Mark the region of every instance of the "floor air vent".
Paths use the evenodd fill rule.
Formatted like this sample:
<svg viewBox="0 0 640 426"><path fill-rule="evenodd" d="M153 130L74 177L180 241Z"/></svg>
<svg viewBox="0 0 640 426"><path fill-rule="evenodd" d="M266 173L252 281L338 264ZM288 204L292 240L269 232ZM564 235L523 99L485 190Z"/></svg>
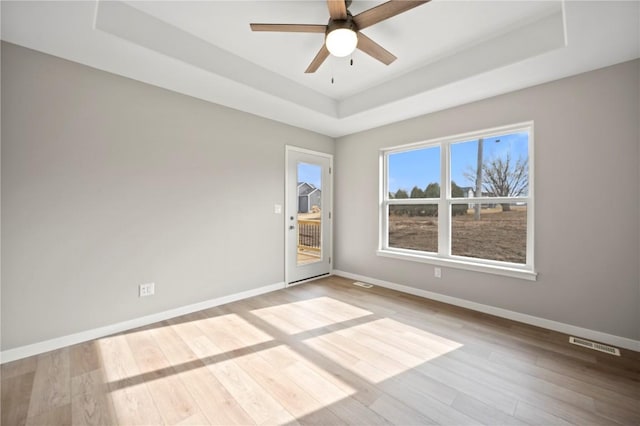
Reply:
<svg viewBox="0 0 640 426"><path fill-rule="evenodd" d="M618 348L613 347L606 345L578 338L572 336L569 338L569 342L576 345L607 353L613 355L620 356L620 352Z"/></svg>
<svg viewBox="0 0 640 426"><path fill-rule="evenodd" d="M373 286L373 285L361 282L354 282L353 284L357 286L359 286L365 288L372 288Z"/></svg>

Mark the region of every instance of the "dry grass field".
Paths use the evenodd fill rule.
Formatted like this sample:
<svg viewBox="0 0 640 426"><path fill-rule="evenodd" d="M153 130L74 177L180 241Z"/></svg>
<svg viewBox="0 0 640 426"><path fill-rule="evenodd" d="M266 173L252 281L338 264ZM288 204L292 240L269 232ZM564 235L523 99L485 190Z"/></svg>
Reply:
<svg viewBox="0 0 640 426"><path fill-rule="evenodd" d="M504 212L499 207L492 209L482 209L480 221L474 221L473 210L469 210L466 215L454 216L452 224L452 254L456 255L488 259L522 264L526 262L526 206L513 206L511 211ZM438 236L437 232L438 222L437 217L401 216L391 215L389 219L389 246L392 247L437 252Z"/></svg>
<svg viewBox="0 0 640 426"><path fill-rule="evenodd" d="M297 217L299 221L300 220L321 220L321 212L313 212L311 213L298 213Z"/></svg>

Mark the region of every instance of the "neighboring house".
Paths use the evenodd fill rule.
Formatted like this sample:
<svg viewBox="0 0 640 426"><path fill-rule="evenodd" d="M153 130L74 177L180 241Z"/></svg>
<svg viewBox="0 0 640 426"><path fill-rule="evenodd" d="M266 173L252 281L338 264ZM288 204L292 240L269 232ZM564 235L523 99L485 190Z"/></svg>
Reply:
<svg viewBox="0 0 640 426"><path fill-rule="evenodd" d="M462 198L474 198L475 196L475 188L471 187L459 187L462 191ZM475 203L469 203L467 208L471 209L475 207Z"/></svg>
<svg viewBox="0 0 640 426"><path fill-rule="evenodd" d="M463 197L466 198L473 198L475 195L475 189L472 187L460 187L460 188L463 192Z"/></svg>
<svg viewBox="0 0 640 426"><path fill-rule="evenodd" d="M460 187L463 192L463 198L475 198L475 188L471 187ZM484 203L486 204L482 204L482 208L496 208L496 204L491 203L491 204ZM494 196L492 193L483 191L482 194L483 197L490 197ZM469 209L475 208L475 203L469 203L468 206Z"/></svg>
<svg viewBox="0 0 640 426"><path fill-rule="evenodd" d="M321 190L313 185L305 182L300 182L297 187L298 195L298 213L307 213L311 212L313 206L321 207Z"/></svg>

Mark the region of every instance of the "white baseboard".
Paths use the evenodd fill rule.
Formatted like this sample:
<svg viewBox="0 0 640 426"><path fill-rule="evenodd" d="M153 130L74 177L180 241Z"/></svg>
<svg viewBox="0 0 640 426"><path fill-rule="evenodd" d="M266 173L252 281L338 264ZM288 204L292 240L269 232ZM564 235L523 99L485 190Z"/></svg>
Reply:
<svg viewBox="0 0 640 426"><path fill-rule="evenodd" d="M555 331L635 351L640 351L640 341L567 324L530 315L482 304L462 299L394 283L344 271L334 270L333 274L339 276L369 283L379 286L457 306L536 326Z"/></svg>
<svg viewBox="0 0 640 426"><path fill-rule="evenodd" d="M172 318L232 302L248 298L281 289L285 288L285 283L281 282L225 296L145 316L89 330L7 350L0 352L0 364L39 354L64 347L99 338Z"/></svg>

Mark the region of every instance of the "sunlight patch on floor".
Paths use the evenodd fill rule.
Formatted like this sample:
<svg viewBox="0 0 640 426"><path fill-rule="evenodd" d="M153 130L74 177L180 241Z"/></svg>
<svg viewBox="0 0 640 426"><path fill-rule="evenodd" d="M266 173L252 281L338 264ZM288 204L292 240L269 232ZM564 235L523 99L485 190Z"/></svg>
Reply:
<svg viewBox="0 0 640 426"><path fill-rule="evenodd" d="M407 340L418 342L418 344L423 345L427 348L432 349L437 353L446 352L460 348L463 344L444 337L410 325L405 324L399 321L388 318L384 318L368 324L370 329L377 330L378 328L403 334L401 335L409 339Z"/></svg>
<svg viewBox="0 0 640 426"><path fill-rule="evenodd" d="M273 337L256 327L240 316L236 314L226 314L217 316L209 317L202 320L198 324L215 343L226 351L243 348L273 340Z"/></svg>
<svg viewBox="0 0 640 426"><path fill-rule="evenodd" d="M138 374L138 372L133 355L123 335L118 335L100 339L98 343L101 357L103 361L103 367L105 379L110 382L121 380Z"/></svg>
<svg viewBox="0 0 640 426"><path fill-rule="evenodd" d="M463 345L440 336L433 334L388 318L384 318L304 340L305 344L322 354L345 369L375 384L406 372L411 369L459 348Z"/></svg>
<svg viewBox="0 0 640 426"><path fill-rule="evenodd" d="M251 312L259 318L287 334L296 334L302 332L329 326L342 322L364 317L373 314L371 312L329 297L317 297L312 299L252 310ZM296 318L296 321L291 321L291 318Z"/></svg>
<svg viewBox="0 0 640 426"><path fill-rule="evenodd" d="M300 384L305 389L310 388L313 395L318 391L320 391L319 400L335 402L343 397L356 393L356 389L351 386L339 377L326 370L326 364L316 363L308 359L298 351L286 345L280 345L259 352L260 356L268 362L271 366Z"/></svg>

